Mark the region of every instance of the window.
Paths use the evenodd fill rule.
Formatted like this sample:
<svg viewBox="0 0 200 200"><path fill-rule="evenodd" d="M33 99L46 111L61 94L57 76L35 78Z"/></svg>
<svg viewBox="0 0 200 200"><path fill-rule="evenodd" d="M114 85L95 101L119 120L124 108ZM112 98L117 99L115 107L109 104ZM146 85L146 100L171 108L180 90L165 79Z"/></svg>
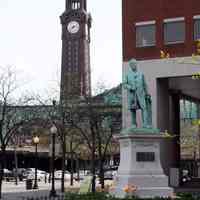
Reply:
<svg viewBox="0 0 200 200"><path fill-rule="evenodd" d="M155 22L151 23L151 24L141 22L142 23L136 23L136 47L141 47L154 46L156 42L155 37Z"/></svg>
<svg viewBox="0 0 200 200"><path fill-rule="evenodd" d="M185 41L185 25L184 18L176 18L174 19L168 19L164 20L164 40L165 44L182 43Z"/></svg>
<svg viewBox="0 0 200 200"><path fill-rule="evenodd" d="M196 19L194 19L194 40L196 40L200 39L200 18Z"/></svg>
<svg viewBox="0 0 200 200"><path fill-rule="evenodd" d="M80 9L80 2L74 1L72 4L72 9L75 10Z"/></svg>

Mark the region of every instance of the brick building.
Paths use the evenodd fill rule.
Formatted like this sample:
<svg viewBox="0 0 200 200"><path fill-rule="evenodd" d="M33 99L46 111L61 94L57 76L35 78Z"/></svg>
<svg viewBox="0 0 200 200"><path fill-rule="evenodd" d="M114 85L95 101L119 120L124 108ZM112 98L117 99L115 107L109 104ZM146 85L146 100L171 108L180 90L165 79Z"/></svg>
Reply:
<svg viewBox="0 0 200 200"><path fill-rule="evenodd" d="M173 2L169 0L155 0L154 2L142 0L138 2L139 1L133 0L122 0L123 18L123 60L125 61L133 57L140 60L155 59L160 57L159 51L162 49L170 53L171 57L184 56L190 56L195 50L195 40L200 38L200 1L196 0L174 0Z"/></svg>

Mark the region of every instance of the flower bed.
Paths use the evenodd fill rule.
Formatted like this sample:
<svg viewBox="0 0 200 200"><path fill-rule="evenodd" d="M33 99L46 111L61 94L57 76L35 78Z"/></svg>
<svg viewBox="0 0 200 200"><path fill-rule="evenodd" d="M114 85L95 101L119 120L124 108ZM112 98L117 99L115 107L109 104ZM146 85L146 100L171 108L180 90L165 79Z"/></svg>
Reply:
<svg viewBox="0 0 200 200"><path fill-rule="evenodd" d="M137 197L133 197L119 198L114 197L107 195L109 194L103 193L98 193L98 192L93 194L92 193L84 194L80 194L82 195L77 194L67 193L65 197L65 200L173 200L200 200L200 196L195 195L193 196L190 194L181 194L177 197L169 198L161 198L157 197L152 199L153 198L143 199Z"/></svg>

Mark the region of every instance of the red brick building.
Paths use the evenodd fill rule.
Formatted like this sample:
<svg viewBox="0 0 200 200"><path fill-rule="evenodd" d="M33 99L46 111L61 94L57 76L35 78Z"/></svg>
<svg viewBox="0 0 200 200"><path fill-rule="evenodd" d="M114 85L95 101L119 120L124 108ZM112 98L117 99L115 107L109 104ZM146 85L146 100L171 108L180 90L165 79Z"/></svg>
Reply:
<svg viewBox="0 0 200 200"><path fill-rule="evenodd" d="M144 0L136 1L138 0L122 0L123 30L123 60L126 61L133 57L139 60L154 59L160 57L160 49L165 50L170 53L170 57L190 56L195 50L195 45L194 40L200 37L200 0L156 0L152 1Z"/></svg>

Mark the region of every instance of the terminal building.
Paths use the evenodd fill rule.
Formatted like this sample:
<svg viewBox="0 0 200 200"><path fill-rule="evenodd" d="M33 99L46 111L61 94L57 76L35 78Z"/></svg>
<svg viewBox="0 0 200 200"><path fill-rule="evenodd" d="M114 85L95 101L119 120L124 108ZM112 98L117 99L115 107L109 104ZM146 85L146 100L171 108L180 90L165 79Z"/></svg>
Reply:
<svg viewBox="0 0 200 200"><path fill-rule="evenodd" d="M17 164L19 168L26 168L34 167L34 163L30 161L35 158L35 147L32 141L33 137L36 133L40 138L40 141L38 145L38 167L43 170L50 171L51 149L50 128L52 124L51 118L56 109L61 105L67 104L67 102L79 99L84 99L84 97L91 97L91 82L90 59L90 39L91 17L90 13L87 10L87 0L66 0L64 11L61 15L60 18L62 34L61 36L62 44L61 71L60 100L55 109L53 105L28 106L29 110L29 114L36 113L38 121L35 122L34 126L29 126L27 130L24 129L17 140L15 140L20 142L11 142L7 151L5 167L9 169L16 167L16 156L18 159ZM121 91L120 86L91 98L96 101L100 109L105 102L111 101L110 107L113 102L118 120L115 124L115 128L121 129ZM56 142L56 150L55 169L61 169L62 161L62 152L59 138ZM75 160L80 160L80 167L90 169L90 154L88 159L86 157L84 162L81 158ZM67 169L70 170L71 166L70 159L70 153L66 151L66 158L69 162L65 161ZM17 110L20 116L25 111L25 107L19 107ZM44 127L37 122L47 122ZM115 94L117 90L117 94Z"/></svg>

